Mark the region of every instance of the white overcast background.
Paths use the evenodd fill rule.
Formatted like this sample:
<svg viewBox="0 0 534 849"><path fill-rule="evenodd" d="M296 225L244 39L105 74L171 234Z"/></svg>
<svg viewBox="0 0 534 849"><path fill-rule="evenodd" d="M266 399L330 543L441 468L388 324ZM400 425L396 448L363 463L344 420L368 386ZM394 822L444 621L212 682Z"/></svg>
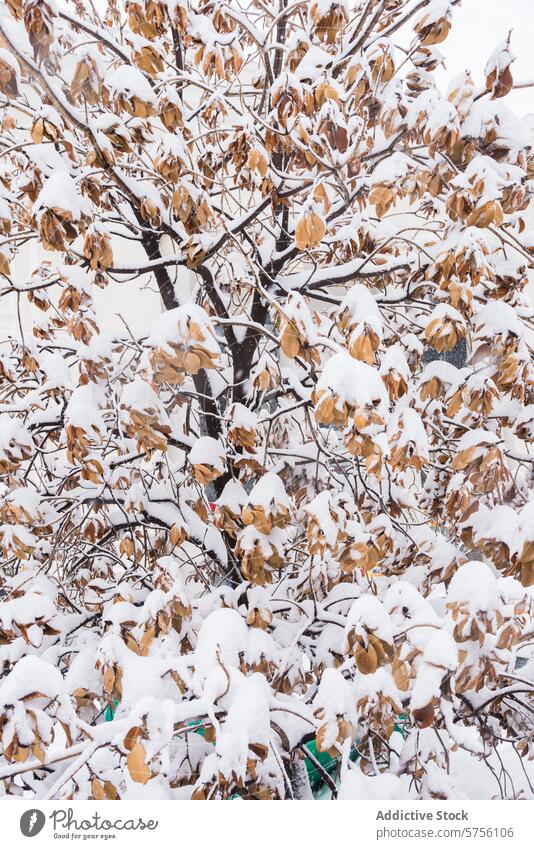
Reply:
<svg viewBox="0 0 534 849"><path fill-rule="evenodd" d="M471 71L475 83L482 84L485 64L498 43L505 39L512 29L511 49L517 58L512 67L514 82L534 81L534 0L462 0L461 6L454 8L452 30L447 40L439 46L446 59L446 70L439 73L438 78L442 86L466 69ZM534 113L534 88L510 92L506 102L520 118Z"/></svg>

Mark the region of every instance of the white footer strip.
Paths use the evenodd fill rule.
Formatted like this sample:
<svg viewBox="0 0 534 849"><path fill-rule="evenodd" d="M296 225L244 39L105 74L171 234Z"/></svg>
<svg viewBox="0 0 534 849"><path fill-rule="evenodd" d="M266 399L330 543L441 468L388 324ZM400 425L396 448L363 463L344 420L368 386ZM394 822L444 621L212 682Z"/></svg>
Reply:
<svg viewBox="0 0 534 849"><path fill-rule="evenodd" d="M78 845L139 847L163 849L180 846L204 849L208 847L240 849L330 849L411 848L439 845L457 849L468 847L509 847L531 849L534 845L534 802L509 801L443 802L348 801L328 803L318 802L190 802L186 801L54 802L8 801L5 797L0 808L2 846L10 847Z"/></svg>

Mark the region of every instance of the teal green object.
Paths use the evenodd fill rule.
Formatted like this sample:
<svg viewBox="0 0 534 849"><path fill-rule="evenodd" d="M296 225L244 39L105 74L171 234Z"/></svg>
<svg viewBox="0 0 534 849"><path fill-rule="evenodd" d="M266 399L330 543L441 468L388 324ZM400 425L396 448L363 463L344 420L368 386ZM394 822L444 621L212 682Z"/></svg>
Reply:
<svg viewBox="0 0 534 849"><path fill-rule="evenodd" d="M314 738L303 746L314 756L318 762L326 773L330 775L336 771L339 759L331 757L327 752L319 752L316 745L316 741ZM305 763L310 784L313 793L317 793L325 784L323 776L318 768L309 758L305 758Z"/></svg>
<svg viewBox="0 0 534 849"><path fill-rule="evenodd" d="M307 749L314 758L328 775L333 776L336 772L341 756L334 758L326 752L318 752L316 744L316 740L312 739L305 744L304 748ZM311 789L314 794L319 794L327 787L322 774L320 770L310 758L305 758L305 762ZM355 762L359 756L356 749L352 748L349 758L351 762Z"/></svg>
<svg viewBox="0 0 534 849"><path fill-rule="evenodd" d="M113 706L109 705L105 708L104 717L105 721L112 721L117 707L119 703L115 698L113 701Z"/></svg>
<svg viewBox="0 0 534 849"><path fill-rule="evenodd" d="M325 752L320 752L317 750L315 738L304 745L315 759L330 776L335 775L341 757L334 758ZM327 787L322 774L318 767L313 763L311 759L306 758L305 763L311 788L313 793L316 797L322 794ZM398 723L394 726L394 730L405 737L404 724L407 718L407 714L399 714ZM356 762L360 756L354 747L349 756L350 761Z"/></svg>
<svg viewBox="0 0 534 849"><path fill-rule="evenodd" d="M318 752L315 739L311 739L304 746L321 766L329 775L335 774L340 760L340 756L336 758L331 757L327 752ZM323 776L320 770L309 758L305 758L305 763L312 791L316 796L325 790L326 786ZM104 715L105 721L112 721L119 702L114 699L113 706L107 705ZM188 724L192 731L204 737L205 730L201 723L197 720L192 720ZM404 723L407 718L406 713L399 715L399 724L396 724L394 730L399 733L404 737ZM350 761L355 762L359 756L356 750L352 748L350 756ZM238 794L230 798L241 798Z"/></svg>

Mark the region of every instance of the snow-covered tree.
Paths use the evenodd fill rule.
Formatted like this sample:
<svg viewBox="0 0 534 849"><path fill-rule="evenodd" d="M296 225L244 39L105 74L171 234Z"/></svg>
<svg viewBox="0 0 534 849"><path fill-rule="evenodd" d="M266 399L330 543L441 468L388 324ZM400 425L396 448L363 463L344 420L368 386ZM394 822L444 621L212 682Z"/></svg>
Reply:
<svg viewBox="0 0 534 849"><path fill-rule="evenodd" d="M510 39L496 49L479 84L467 71L442 91L434 78L459 0L109 0L107 7L84 0L2 0L0 7L0 294L17 302L17 330L1 344L0 501L1 588L0 611L0 786L4 795L43 798L309 798L311 774L334 797L534 797L533 602L534 569L532 308L526 293L534 246L524 215L534 188L534 135L504 104L513 83ZM101 332L94 287L118 287L125 302L148 274L162 297L162 315L140 333L117 321L114 334ZM26 280L10 270L33 242L41 259Z"/></svg>

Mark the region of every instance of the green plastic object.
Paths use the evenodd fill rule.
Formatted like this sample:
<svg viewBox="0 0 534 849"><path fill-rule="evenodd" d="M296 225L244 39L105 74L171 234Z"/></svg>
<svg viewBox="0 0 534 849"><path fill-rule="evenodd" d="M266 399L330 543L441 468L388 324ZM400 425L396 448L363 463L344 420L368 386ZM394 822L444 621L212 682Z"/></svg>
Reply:
<svg viewBox="0 0 534 849"><path fill-rule="evenodd" d="M119 703L115 698L113 701L113 706L109 705L105 708L104 717L105 721L112 721L117 707Z"/></svg>
<svg viewBox="0 0 534 849"><path fill-rule="evenodd" d="M334 758L326 752L321 752L317 750L316 742L315 739L308 741L304 746L321 766L324 771L330 775L336 771L340 758ZM312 793L317 794L321 792L326 785L322 774L320 770L310 758L305 758L305 763ZM351 760L357 760L357 753L352 749L351 756Z"/></svg>
<svg viewBox="0 0 534 849"><path fill-rule="evenodd" d="M336 772L340 757L334 758L326 752L318 752L315 739L306 742L305 747L320 765L324 771L330 775ZM320 769L310 758L304 758L311 789L316 797L321 795L327 787ZM107 705L104 715L105 721L112 721L119 701L113 699L113 706ZM198 720L192 720L187 724L195 732L204 738L205 730ZM407 718L406 714L399 714L399 722L393 729L404 737L404 723ZM359 756L356 749L351 749L350 761L355 762ZM237 795L230 798L242 798Z"/></svg>
<svg viewBox="0 0 534 849"><path fill-rule="evenodd" d="M331 775L336 772L340 757L334 758L325 752L318 752L315 739L313 739L305 744L305 747L320 765L324 771ZM309 780L312 791L315 795L321 795L325 789L326 785L321 771L318 767L310 758L306 758L305 762ZM399 714L399 721L394 727L394 731L400 733L404 738L404 723L407 717L406 714ZM356 762L360 756L354 747L349 757L352 762Z"/></svg>

